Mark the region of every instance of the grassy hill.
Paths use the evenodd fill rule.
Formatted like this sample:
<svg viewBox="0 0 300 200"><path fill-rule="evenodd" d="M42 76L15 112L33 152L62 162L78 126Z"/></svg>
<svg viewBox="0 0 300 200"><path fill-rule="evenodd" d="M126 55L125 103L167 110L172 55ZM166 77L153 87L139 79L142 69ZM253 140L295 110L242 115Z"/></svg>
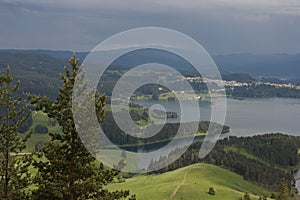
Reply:
<svg viewBox="0 0 300 200"><path fill-rule="evenodd" d="M258 195L270 195L270 192L265 190L254 184L244 180L242 177L234 173L213 165L199 163L165 173L156 175L137 175L129 179L122 183L114 183L109 185L108 188L114 190L129 189L131 193L136 194L138 200L140 199L145 200L149 199L150 200L155 199L160 200L164 199L185 200L215 200L236 200L240 199L246 191L252 194L251 195L252 199L259 199ZM216 195L214 196L207 194L209 187L213 187L216 191Z"/></svg>

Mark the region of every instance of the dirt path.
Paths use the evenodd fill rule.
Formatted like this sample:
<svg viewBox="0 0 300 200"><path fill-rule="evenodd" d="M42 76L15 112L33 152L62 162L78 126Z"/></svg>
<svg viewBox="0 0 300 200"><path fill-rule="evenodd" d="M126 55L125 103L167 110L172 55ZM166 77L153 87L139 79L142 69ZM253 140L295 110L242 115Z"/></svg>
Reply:
<svg viewBox="0 0 300 200"><path fill-rule="evenodd" d="M174 197L182 185L185 183L188 172L193 168L189 168L184 174L184 176L182 181L175 189L170 196L170 198Z"/></svg>

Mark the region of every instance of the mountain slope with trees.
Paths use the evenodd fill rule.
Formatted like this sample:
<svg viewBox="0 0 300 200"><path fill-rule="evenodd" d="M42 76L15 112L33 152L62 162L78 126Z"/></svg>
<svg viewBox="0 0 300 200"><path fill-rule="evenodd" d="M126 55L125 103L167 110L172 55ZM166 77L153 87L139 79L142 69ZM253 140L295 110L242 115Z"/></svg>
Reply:
<svg viewBox="0 0 300 200"><path fill-rule="evenodd" d="M201 146L201 142L194 143L180 158L166 167L157 171L157 173L161 173L180 168L194 163L203 162L216 165L241 175L246 180L248 180L270 190L276 191L279 184L282 178L286 179L292 195L295 195L294 185L295 181L293 175L294 171L298 169L299 165L299 159L298 150L300 146L300 137L292 136L281 134L267 134L251 137L231 137L218 141L213 150L203 159L199 159L199 150ZM161 157L159 161L151 163L149 167L154 170L157 162L164 162L168 157ZM172 153L168 156L172 158Z"/></svg>

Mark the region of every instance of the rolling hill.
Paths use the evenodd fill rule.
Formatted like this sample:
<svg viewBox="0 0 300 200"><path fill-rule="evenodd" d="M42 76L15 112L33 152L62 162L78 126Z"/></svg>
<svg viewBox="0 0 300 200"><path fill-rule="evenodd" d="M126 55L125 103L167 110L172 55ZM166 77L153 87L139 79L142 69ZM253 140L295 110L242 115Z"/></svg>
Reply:
<svg viewBox="0 0 300 200"><path fill-rule="evenodd" d="M160 200L166 199L183 200L181 199L190 200L221 200L237 200L243 196L244 192L250 192L252 199L258 199L260 194L262 196L264 195L269 196L270 192L261 188L260 187L245 180L240 176L234 173L213 165L199 163L161 174L151 175L137 175L132 178L127 179L122 183L114 183L109 185L108 189L116 190L129 189L131 193L136 194L138 200L140 199L145 200L151 200L155 199ZM209 195L208 192L209 187L213 187L216 191L216 195Z"/></svg>

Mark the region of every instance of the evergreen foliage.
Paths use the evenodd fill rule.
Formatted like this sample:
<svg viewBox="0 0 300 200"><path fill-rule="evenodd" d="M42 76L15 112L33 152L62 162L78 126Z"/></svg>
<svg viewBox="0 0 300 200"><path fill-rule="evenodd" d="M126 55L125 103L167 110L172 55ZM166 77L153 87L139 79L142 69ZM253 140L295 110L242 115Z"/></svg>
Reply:
<svg viewBox="0 0 300 200"><path fill-rule="evenodd" d="M243 197L243 200L251 200L251 198L249 194L247 193L249 192L246 192Z"/></svg>
<svg viewBox="0 0 300 200"><path fill-rule="evenodd" d="M218 141L213 150L203 159L199 159L199 150L203 142L196 142L190 146L188 150L179 158L168 166L155 172L161 173L199 162L204 162L216 165L230 170L244 177L245 180L249 180L258 183L263 186L276 191L281 179L282 178L286 179L289 188L292 188L295 182L293 175L293 168L296 169L300 159L297 153L300 142L300 137L281 134L267 134L251 137L231 137ZM160 162L165 162L173 156L176 155L176 151L170 153L168 156L161 157L158 161L150 163L149 170L155 171Z"/></svg>
<svg viewBox="0 0 300 200"><path fill-rule="evenodd" d="M289 186L286 180L285 179L281 179L279 186L279 190L278 188L279 192L278 190L279 194L277 200L288 200L290 195L290 191Z"/></svg>
<svg viewBox="0 0 300 200"><path fill-rule="evenodd" d="M31 133L20 135L17 131L18 128L23 125L26 120L30 116L30 112L26 108L23 95L18 94L18 92L20 81L14 84L12 75L8 66L5 74L0 76L0 148L0 199L9 200L9 199L18 200L28 199L29 196L27 188L31 183L31 176L28 170L31 163L32 154L23 154L22 152L26 147L26 141L30 138Z"/></svg>
<svg viewBox="0 0 300 200"><path fill-rule="evenodd" d="M34 128L34 132L36 133L40 133L44 134L48 133L48 127L44 126L39 124L40 125L38 125Z"/></svg>
<svg viewBox="0 0 300 200"><path fill-rule="evenodd" d="M208 193L208 194L213 195L217 194L216 193L215 189L212 187L210 187Z"/></svg>
<svg viewBox="0 0 300 200"><path fill-rule="evenodd" d="M45 112L51 118L55 119L62 128L62 133L50 133L51 139L41 150L41 156L45 156L46 162L44 159L35 161L34 166L38 171L37 175L34 181L37 187L32 193L34 199L60 199L64 200L91 199L119 199L127 197L130 193L127 191L119 191L109 192L104 186L113 180L114 177L118 175L118 171L109 169L99 170L95 163L95 159L88 150L84 147L75 127L72 110L72 96L75 79L79 71L78 61L73 54L70 59L71 69L64 67L65 73L61 77L63 81L63 85L60 89L56 101L52 101L46 97L28 94L31 103L36 105L36 109ZM102 122L104 114L105 95L97 98L95 104L99 121Z"/></svg>

